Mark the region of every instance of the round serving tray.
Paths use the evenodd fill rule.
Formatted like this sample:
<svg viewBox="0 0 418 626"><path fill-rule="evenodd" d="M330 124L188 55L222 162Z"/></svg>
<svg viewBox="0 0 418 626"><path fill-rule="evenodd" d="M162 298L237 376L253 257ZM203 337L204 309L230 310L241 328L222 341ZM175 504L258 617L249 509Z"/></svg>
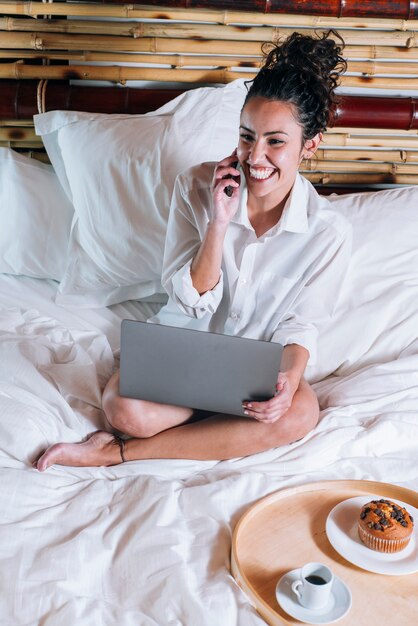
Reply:
<svg viewBox="0 0 418 626"><path fill-rule="evenodd" d="M240 519L235 529L232 542L231 567L233 575L254 606L269 625L278 626L301 624L298 620L291 617L278 605L275 594L276 583L285 573L311 561L318 561L328 565L350 588L353 602L350 612L338 623L342 626L400 623L411 625L416 623L418 612L418 573L401 576L389 576L368 572L347 561L334 550L327 537L325 528L328 515L335 506L347 498L368 495L400 500L418 508L418 494L409 489L386 483L368 481L338 480L312 483L278 491L255 503Z"/></svg>

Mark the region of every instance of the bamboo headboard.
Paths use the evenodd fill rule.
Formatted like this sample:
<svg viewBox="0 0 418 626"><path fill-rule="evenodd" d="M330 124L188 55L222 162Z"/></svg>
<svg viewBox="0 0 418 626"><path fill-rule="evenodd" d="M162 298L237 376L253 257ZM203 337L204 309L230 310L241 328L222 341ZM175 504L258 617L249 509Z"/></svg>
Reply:
<svg viewBox="0 0 418 626"><path fill-rule="evenodd" d="M335 27L346 41L347 72L342 79L342 97L337 109L335 123L327 132L317 158L302 164L301 171L316 185L345 185L418 184L418 3L408 0L390 1L334 0L237 0L221 1L172 0L163 4L150 0L146 3L126 4L118 0L82 3L42 1L0 1L0 143L43 159L47 158L40 139L34 134L32 116L41 110L68 109L102 112L141 113L155 109L184 90L203 85L221 85L238 78L253 78L261 59L261 43L285 36L296 30L310 33Z"/></svg>

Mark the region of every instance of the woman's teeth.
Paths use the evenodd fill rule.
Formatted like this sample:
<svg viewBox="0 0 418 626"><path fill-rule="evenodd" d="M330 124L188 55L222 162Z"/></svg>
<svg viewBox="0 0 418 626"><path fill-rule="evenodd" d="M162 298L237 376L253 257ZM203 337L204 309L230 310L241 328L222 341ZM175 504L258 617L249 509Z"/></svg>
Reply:
<svg viewBox="0 0 418 626"><path fill-rule="evenodd" d="M249 167L250 176L258 180L264 180L268 178L273 174L275 170L271 168L255 168Z"/></svg>

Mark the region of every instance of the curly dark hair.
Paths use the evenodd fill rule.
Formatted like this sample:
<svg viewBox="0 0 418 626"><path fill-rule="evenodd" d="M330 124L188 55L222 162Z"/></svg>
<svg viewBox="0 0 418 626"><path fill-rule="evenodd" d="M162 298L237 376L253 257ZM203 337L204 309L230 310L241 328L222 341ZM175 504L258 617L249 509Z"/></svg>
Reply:
<svg viewBox="0 0 418 626"><path fill-rule="evenodd" d="M298 121L303 128L303 141L313 138L316 134L325 130L331 120L335 104L339 101L334 91L339 82L340 74L346 70L347 64L341 54L345 42L335 30L330 30L316 37L301 34L295 32L282 42L263 44L262 49L265 56L264 62L256 77L252 80L243 106L251 99L257 97L292 103L297 111Z"/></svg>

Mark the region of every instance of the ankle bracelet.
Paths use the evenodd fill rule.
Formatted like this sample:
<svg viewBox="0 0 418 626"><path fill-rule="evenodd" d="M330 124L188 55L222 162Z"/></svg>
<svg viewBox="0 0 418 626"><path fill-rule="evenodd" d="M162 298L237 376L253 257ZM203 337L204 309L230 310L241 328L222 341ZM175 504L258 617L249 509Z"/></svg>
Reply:
<svg viewBox="0 0 418 626"><path fill-rule="evenodd" d="M120 454L122 462L126 462L126 459L124 455L125 449L125 440L120 437L116 435L114 435L114 442L119 446Z"/></svg>

